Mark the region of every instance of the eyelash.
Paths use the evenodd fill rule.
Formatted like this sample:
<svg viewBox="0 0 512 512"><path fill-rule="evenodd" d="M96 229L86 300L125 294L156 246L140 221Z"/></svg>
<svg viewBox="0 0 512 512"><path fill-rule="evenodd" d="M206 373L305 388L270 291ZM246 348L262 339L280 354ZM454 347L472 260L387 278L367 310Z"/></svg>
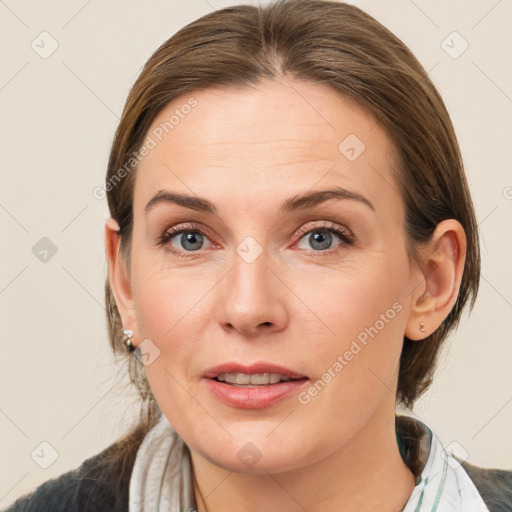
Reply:
<svg viewBox="0 0 512 512"><path fill-rule="evenodd" d="M186 258L191 256L185 256L168 242L177 235L183 233L198 233L208 238L206 233L190 224L183 224L178 227L171 228L158 237L156 245L165 247L165 250L179 257ZM334 233L343 241L342 245L352 246L354 242L354 237L347 228L343 228L333 223L328 223L324 225L311 227L307 225L301 228L297 233L297 241L300 241L304 235L315 232L325 232ZM321 256L324 254L331 254L341 249L337 248L322 250L306 250L306 252L315 256ZM199 251L183 251L183 252L192 254Z"/></svg>

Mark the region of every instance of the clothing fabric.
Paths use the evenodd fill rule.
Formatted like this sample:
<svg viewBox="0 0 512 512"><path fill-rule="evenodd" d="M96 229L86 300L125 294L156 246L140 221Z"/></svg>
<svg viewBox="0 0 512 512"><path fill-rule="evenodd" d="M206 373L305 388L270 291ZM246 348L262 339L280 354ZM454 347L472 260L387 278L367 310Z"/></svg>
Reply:
<svg viewBox="0 0 512 512"><path fill-rule="evenodd" d="M138 450L130 481L129 492L129 512L145 512L154 511L164 512L169 511L186 512L194 510L196 506L192 483L192 477L190 453L184 442L168 421L163 413L159 421L146 435Z"/></svg>
<svg viewBox="0 0 512 512"><path fill-rule="evenodd" d="M426 425L422 424L424 428L428 429L431 439L430 451L419 481L417 479L416 485L405 507L403 512L488 512L489 510L483 500L471 479L455 456L444 448L437 436L431 432Z"/></svg>
<svg viewBox="0 0 512 512"><path fill-rule="evenodd" d="M193 491L190 453L187 447L163 414L160 420L145 438L139 448L131 476L129 491L129 512L190 512L197 509ZM445 450L440 441L425 424L415 420L423 430L422 439L430 440L430 445L423 455L426 459L421 473L416 480L416 485L402 512L490 512L471 479L455 456ZM397 433L398 446L403 449L403 441Z"/></svg>

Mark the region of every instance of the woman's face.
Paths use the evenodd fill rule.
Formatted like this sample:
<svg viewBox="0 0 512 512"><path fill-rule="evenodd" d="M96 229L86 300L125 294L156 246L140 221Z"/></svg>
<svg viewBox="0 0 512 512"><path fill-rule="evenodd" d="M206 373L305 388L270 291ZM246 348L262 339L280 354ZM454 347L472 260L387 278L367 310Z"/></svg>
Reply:
<svg viewBox="0 0 512 512"><path fill-rule="evenodd" d="M346 448L364 432L375 432L394 415L398 363L411 302L410 293L418 283L418 276L409 265L404 234L404 205L392 176L393 156L391 142L369 114L328 87L307 82L263 82L254 89L210 89L177 98L160 113L146 136L147 153L139 164L135 186L131 282L136 320L136 341L142 344L148 378L157 403L192 451L221 466L236 471L283 471L315 463L334 451ZM212 378L224 373L260 374L269 372L304 377L298 381L253 387L218 382ZM314 200L297 202L302 196L335 188L347 194L314 196ZM190 196L189 207L166 199L162 192ZM145 207L160 191L160 199Z"/></svg>

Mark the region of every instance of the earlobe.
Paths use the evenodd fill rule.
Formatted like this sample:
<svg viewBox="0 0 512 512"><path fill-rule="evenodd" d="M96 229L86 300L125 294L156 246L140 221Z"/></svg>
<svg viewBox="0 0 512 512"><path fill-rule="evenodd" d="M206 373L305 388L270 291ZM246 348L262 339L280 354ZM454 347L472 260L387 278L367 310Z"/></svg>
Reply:
<svg viewBox="0 0 512 512"><path fill-rule="evenodd" d="M109 281L124 328L134 330L135 324L135 312L130 277L123 263L119 249L119 224L112 218L107 218L105 225L105 247L108 266L108 275Z"/></svg>
<svg viewBox="0 0 512 512"><path fill-rule="evenodd" d="M453 219L448 219L438 224L428 245L420 250L421 259L424 263L421 273L422 284L416 287L411 296L411 305L410 314L406 325L405 336L412 340L420 340L426 338L438 328L451 311L457 299L463 273L466 254L466 239L463 227L459 222Z"/></svg>
<svg viewBox="0 0 512 512"><path fill-rule="evenodd" d="M115 219L111 217L110 217L106 219L106 225L113 231L119 232L120 228L119 229L119 225Z"/></svg>

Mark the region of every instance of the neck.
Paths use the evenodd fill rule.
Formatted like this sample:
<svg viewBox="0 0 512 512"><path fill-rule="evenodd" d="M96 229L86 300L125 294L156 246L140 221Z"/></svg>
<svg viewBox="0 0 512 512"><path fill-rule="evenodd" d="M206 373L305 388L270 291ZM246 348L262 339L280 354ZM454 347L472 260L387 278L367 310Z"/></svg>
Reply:
<svg viewBox="0 0 512 512"><path fill-rule="evenodd" d="M412 492L415 481L413 474L403 461L396 442L394 409L381 407L364 427L340 449L314 464L288 471L273 473L236 473L217 466L190 448L195 482L196 503L198 512L243 512L254 509L256 503L258 510L279 510L285 512L335 512L368 512L378 510L382 512L399 512L404 506ZM386 409L392 413L383 414Z"/></svg>

